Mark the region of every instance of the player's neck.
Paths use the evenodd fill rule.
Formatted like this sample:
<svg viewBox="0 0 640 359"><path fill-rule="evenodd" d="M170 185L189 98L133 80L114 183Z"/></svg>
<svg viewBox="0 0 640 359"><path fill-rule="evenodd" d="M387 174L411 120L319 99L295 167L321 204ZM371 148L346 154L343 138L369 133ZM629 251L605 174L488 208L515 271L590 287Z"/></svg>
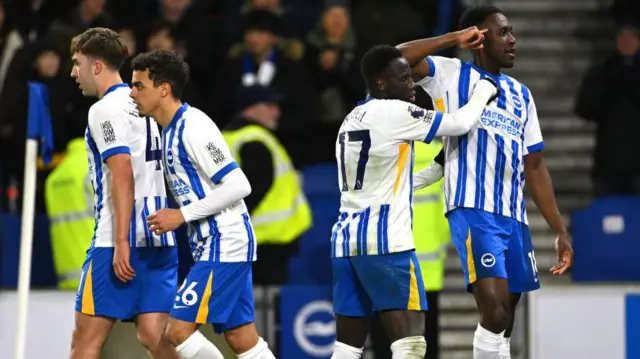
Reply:
<svg viewBox="0 0 640 359"><path fill-rule="evenodd" d="M489 59L481 57L482 56L475 56L473 62L474 64L481 69L489 73L496 75L500 75L500 65Z"/></svg>
<svg viewBox="0 0 640 359"><path fill-rule="evenodd" d="M156 113L152 113L151 115L156 121L163 129L167 128L171 123L175 115L183 104L178 100L173 99L168 101L168 103L164 105L159 107Z"/></svg>
<svg viewBox="0 0 640 359"><path fill-rule="evenodd" d="M116 72L108 74L105 74L103 78L98 85L98 98L102 98L109 89L115 85L123 83L121 76Z"/></svg>

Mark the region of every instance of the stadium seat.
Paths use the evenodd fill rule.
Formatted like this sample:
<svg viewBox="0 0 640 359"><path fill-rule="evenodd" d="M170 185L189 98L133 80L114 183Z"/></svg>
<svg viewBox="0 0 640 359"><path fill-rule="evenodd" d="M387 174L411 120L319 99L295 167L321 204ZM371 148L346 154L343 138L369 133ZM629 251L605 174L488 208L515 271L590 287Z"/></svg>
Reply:
<svg viewBox="0 0 640 359"><path fill-rule="evenodd" d="M20 250L21 217L14 215L3 215L0 215L0 287L3 288L15 289L17 287ZM31 273L31 286L35 288L40 288L53 287L57 285L57 280L53 265L53 258L51 248L48 217L45 215L36 215L34 223L32 260Z"/></svg>
<svg viewBox="0 0 640 359"><path fill-rule="evenodd" d="M573 280L577 282L635 282L640 281L640 261L637 256L640 251L640 208L640 197L611 197L595 200L588 208L573 213L571 225L576 256L572 274Z"/></svg>

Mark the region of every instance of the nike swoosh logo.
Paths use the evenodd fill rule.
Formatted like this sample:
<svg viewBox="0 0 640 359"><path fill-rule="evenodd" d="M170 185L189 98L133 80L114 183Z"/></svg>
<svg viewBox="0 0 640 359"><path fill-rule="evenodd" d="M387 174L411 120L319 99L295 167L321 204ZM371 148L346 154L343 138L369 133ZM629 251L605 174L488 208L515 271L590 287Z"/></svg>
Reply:
<svg viewBox="0 0 640 359"><path fill-rule="evenodd" d="M173 309L179 309L188 308L188 306L175 306L174 304Z"/></svg>

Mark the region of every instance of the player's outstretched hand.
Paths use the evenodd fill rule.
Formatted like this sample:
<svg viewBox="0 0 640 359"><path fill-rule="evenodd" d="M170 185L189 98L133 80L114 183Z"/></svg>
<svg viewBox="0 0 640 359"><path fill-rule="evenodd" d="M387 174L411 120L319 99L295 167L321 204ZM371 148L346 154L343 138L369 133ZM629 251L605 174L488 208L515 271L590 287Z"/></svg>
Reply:
<svg viewBox="0 0 640 359"><path fill-rule="evenodd" d="M169 231L172 231L176 229L185 222L182 212L178 209L174 209L164 208L147 217L147 222L150 230L157 235L160 235Z"/></svg>
<svg viewBox="0 0 640 359"><path fill-rule="evenodd" d="M557 254L557 264L550 269L550 272L555 275L561 275L565 273L573 264L574 254L571 243L571 237L567 234L561 234L556 238L555 245L556 250Z"/></svg>
<svg viewBox="0 0 640 359"><path fill-rule="evenodd" d="M135 277L135 272L130 263L130 247L128 242L120 244L116 243L114 251L113 262L113 266L116 277L120 280L125 283Z"/></svg>
<svg viewBox="0 0 640 359"><path fill-rule="evenodd" d="M467 49L475 50L483 48L484 35L487 31L487 29L479 30L475 25L466 29L458 31L457 43L460 48Z"/></svg>
<svg viewBox="0 0 640 359"><path fill-rule="evenodd" d="M489 99L487 104L497 98L500 92L500 88L496 82L492 78L485 77L476 83L472 93L480 92L484 94L488 94Z"/></svg>

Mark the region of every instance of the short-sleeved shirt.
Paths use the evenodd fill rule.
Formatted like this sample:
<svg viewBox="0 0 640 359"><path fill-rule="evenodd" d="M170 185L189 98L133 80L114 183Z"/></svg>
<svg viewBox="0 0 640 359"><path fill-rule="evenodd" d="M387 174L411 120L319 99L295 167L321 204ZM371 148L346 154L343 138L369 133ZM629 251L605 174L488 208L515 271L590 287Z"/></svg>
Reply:
<svg viewBox="0 0 640 359"><path fill-rule="evenodd" d="M89 165L89 174L94 191L95 231L91 247L114 247L115 212L112 196L113 188L118 183L112 183L112 176L106 162L110 157L120 154L127 154L131 156L135 190L135 199L129 233L129 242L132 247L157 247L176 246L173 232L157 235L149 230L146 218L152 213L168 206L161 161L161 142L159 129L155 121L147 117L140 117L135 105L129 97L130 90L127 84L117 84L110 88L101 99L90 108L88 116L88 125L85 135Z"/></svg>
<svg viewBox="0 0 640 359"><path fill-rule="evenodd" d="M339 175L338 183L341 194L340 216L333 229L332 238L332 257L346 257L362 255L381 255L414 249L412 230L413 162L413 141L429 142L434 138L443 119L443 114L426 110L404 101L396 100L369 99L355 108L345 119L340 129L335 149Z"/></svg>
<svg viewBox="0 0 640 359"><path fill-rule="evenodd" d="M543 141L534 100L528 88L520 82L505 74L496 75L486 72L470 62L464 63L457 59L434 56L430 56L425 59L429 62L430 74L415 85L422 87L431 97L436 110L448 113L455 112L466 104L476 83L482 78L490 77L500 85L500 95L484 109L479 123L467 134L462 136L446 137L444 141L445 155L445 198L448 212L459 207L478 209L510 217L522 223L527 223L526 208L523 190L525 181L524 168L524 157L529 154L543 150Z"/></svg>
<svg viewBox="0 0 640 359"><path fill-rule="evenodd" d="M222 179L232 171L240 169L231 154L229 148L217 126L206 114L194 107L184 104L177 112L171 122L163 131L163 145L166 178L170 189L177 203L184 206L209 196L214 189L221 184ZM227 262L251 262L256 260L256 244L255 235L246 206L242 199L225 209L202 219L188 223L188 235L194 261Z"/></svg>

